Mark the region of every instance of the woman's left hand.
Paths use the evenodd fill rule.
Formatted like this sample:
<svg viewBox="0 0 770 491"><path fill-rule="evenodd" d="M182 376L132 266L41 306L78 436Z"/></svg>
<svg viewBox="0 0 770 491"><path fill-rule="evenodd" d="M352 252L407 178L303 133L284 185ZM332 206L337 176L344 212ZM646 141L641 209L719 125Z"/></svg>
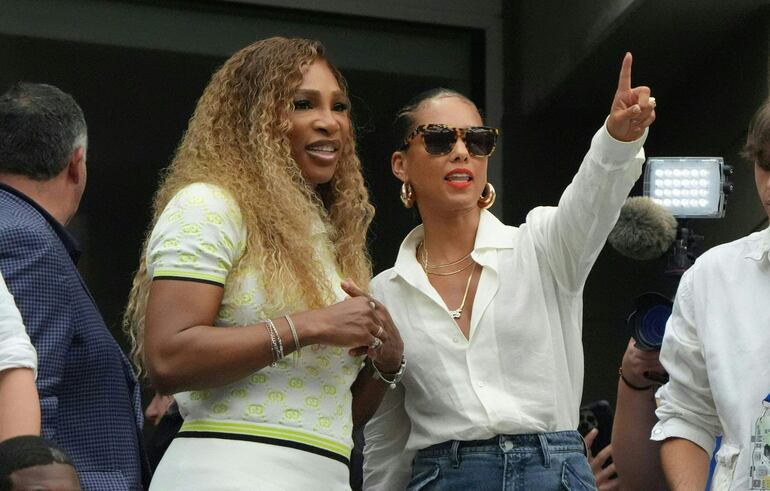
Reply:
<svg viewBox="0 0 770 491"><path fill-rule="evenodd" d="M628 142L633 141L641 137L645 129L651 125L655 119L655 99L650 96L650 88L646 86L632 87L631 82L632 53L626 53L621 68L618 85L607 122L607 129L610 135L617 140Z"/></svg>
<svg viewBox="0 0 770 491"><path fill-rule="evenodd" d="M343 290L352 297L364 296L368 298L371 307L380 319L382 331L378 337L382 343L377 347L367 346L350 349L351 356L359 356L365 353L382 373L395 373L400 369L403 353L403 343L400 334L389 313L383 304L364 292L351 280L346 280L341 285Z"/></svg>

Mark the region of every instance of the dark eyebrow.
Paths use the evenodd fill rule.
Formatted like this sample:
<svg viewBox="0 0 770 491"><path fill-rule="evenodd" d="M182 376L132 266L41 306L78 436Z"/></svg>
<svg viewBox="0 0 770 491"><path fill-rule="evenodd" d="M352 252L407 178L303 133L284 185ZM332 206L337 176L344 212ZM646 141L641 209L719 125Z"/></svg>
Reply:
<svg viewBox="0 0 770 491"><path fill-rule="evenodd" d="M320 91L312 89L300 89L302 88L296 90L295 96L315 97L317 98L321 96ZM341 90L337 90L332 93L333 98L341 98L347 101L348 99L345 94Z"/></svg>

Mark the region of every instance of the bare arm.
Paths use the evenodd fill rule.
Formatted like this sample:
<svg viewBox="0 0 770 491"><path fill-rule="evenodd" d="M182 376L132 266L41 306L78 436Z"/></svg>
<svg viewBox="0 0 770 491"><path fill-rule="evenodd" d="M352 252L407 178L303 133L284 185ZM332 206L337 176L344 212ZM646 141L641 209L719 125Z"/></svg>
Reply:
<svg viewBox="0 0 770 491"><path fill-rule="evenodd" d="M672 491L678 491L701 490L705 489L708 475L709 456L701 447L688 440L680 438L670 438L663 442L661 448L661 460L667 483Z"/></svg>
<svg viewBox="0 0 770 491"><path fill-rule="evenodd" d="M623 478L624 490L646 490L666 489L660 461L660 443L649 439L652 428L656 422L654 393L652 389L644 391L633 391L621 380L618 386L618 395L612 439L614 448L614 460L618 474Z"/></svg>
<svg viewBox="0 0 770 491"><path fill-rule="evenodd" d="M32 369L26 368L12 368L0 372L0 441L16 436L25 435L40 435L40 406Z"/></svg>
<svg viewBox="0 0 770 491"><path fill-rule="evenodd" d="M37 365L37 354L29 339L22 318L6 285L3 276L0 274L0 345L2 349L0 353L0 422L0 441L16 436L25 435L40 435L41 415L39 397L36 387L34 369Z"/></svg>
<svg viewBox="0 0 770 491"><path fill-rule="evenodd" d="M238 380L273 363L270 335L264 323L243 327L214 327L213 323L221 303L224 288L214 285L192 281L170 280L155 280L151 286L145 320L145 358L150 376L157 390L162 393L174 393L187 390L221 386ZM321 343L334 346L353 347L370 345L379 327L379 319L365 297L349 299L322 309L291 314L302 346ZM295 350L292 334L284 318L272 319L281 337L285 355Z"/></svg>
<svg viewBox="0 0 770 491"><path fill-rule="evenodd" d="M651 431L656 422L654 393L656 385L643 375L647 371L660 372L664 371L658 360L658 353L641 351L634 347L634 340L631 338L623 358L622 366L624 377L636 387L650 387L646 390L634 390L623 380L619 379L612 438L613 448L613 457L618 473L623 480L623 489L645 491L662 490L666 489L660 458L660 443L650 440Z"/></svg>

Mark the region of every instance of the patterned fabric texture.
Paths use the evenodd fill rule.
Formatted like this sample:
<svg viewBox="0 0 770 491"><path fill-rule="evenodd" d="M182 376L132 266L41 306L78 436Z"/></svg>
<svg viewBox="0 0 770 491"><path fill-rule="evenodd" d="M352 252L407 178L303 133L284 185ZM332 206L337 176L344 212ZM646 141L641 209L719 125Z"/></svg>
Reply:
<svg viewBox="0 0 770 491"><path fill-rule="evenodd" d="M175 396L186 423L182 430L189 430L189 424L196 423L195 430L225 431L229 428L243 434L283 438L301 442L316 441L319 447L327 448L349 457L352 444L351 385L358 373L362 359L350 357L344 348L315 345L302 348L299 358L292 355L241 380L223 387L179 393ZM244 251L246 232L237 203L227 192L213 185L198 183L184 188L171 200L159 218L148 243L148 271L154 279L162 278L205 282L224 286L223 299L215 321L216 326L245 326L305 309L299 305L285 312L272 311L266 304L266 287L262 278L252 267L235 267ZM315 243L319 261L326 265L327 275L339 300L345 298L330 245L320 220L312 239Z"/></svg>
<svg viewBox="0 0 770 491"><path fill-rule="evenodd" d="M37 383L42 410L42 436L57 443L69 454L75 464L84 490L142 490L142 480L148 483L149 477L141 444L142 414L139 387L131 366L107 328L73 261L76 251L69 249L74 242L53 218L23 195L5 186L0 186L0 270L17 304L39 359Z"/></svg>

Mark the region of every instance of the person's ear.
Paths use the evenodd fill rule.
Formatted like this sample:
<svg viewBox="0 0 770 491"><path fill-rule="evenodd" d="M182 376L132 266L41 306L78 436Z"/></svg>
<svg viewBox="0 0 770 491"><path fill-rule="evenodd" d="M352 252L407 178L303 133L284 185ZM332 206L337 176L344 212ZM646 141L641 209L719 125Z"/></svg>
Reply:
<svg viewBox="0 0 770 491"><path fill-rule="evenodd" d="M392 154L391 159L391 166L393 174L400 180L403 182L408 182L408 175L406 167L406 160L405 156L404 151L397 151Z"/></svg>
<svg viewBox="0 0 770 491"><path fill-rule="evenodd" d="M67 175L69 180L74 184L79 184L86 179L85 154L85 148L82 146L78 146L73 151L67 165Z"/></svg>

